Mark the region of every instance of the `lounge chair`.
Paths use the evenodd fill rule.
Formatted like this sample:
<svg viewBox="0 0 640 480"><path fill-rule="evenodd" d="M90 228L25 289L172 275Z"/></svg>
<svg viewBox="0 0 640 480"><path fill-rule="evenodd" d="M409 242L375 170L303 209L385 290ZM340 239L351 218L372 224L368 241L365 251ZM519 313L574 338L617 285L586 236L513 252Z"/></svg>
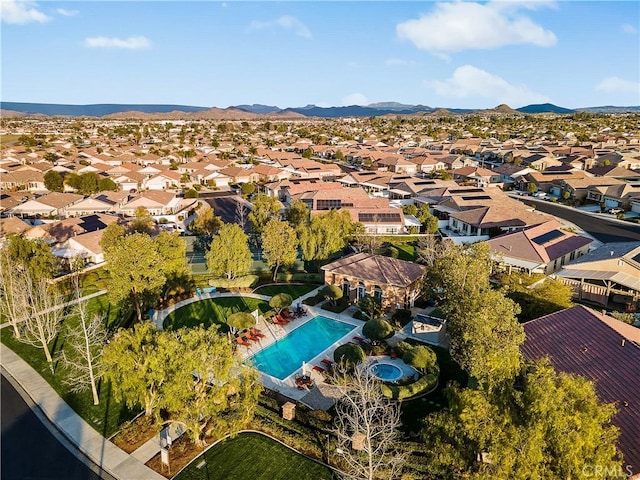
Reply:
<svg viewBox="0 0 640 480"><path fill-rule="evenodd" d="M240 337L236 337L236 340L238 344L248 347L250 346L250 343L245 340L244 338Z"/></svg>
<svg viewBox="0 0 640 480"><path fill-rule="evenodd" d="M324 359L320 361L324 364L328 367L330 367L332 366L334 362L328 359Z"/></svg>
<svg viewBox="0 0 640 480"><path fill-rule="evenodd" d="M296 317L289 312L289 311L285 309L281 313L282 318L283 318L287 320L294 320Z"/></svg>
<svg viewBox="0 0 640 480"><path fill-rule="evenodd" d="M285 325L289 323L289 321L281 316L282 315L276 315L276 319L279 321L281 325Z"/></svg>
<svg viewBox="0 0 640 480"><path fill-rule="evenodd" d="M353 336L352 338L357 341L360 342L364 341L364 339L362 337L358 336Z"/></svg>
<svg viewBox="0 0 640 480"><path fill-rule="evenodd" d="M257 336L255 336L250 332L246 332L244 333L243 333L242 337L247 340L256 342L260 340Z"/></svg>
<svg viewBox="0 0 640 480"><path fill-rule="evenodd" d="M325 369L317 365L315 365L314 367L313 365L313 370L318 371L316 372L324 373L325 371Z"/></svg>
<svg viewBox="0 0 640 480"><path fill-rule="evenodd" d="M255 328L251 328L250 331L251 334L256 337L260 338L264 338L265 336L261 331Z"/></svg>

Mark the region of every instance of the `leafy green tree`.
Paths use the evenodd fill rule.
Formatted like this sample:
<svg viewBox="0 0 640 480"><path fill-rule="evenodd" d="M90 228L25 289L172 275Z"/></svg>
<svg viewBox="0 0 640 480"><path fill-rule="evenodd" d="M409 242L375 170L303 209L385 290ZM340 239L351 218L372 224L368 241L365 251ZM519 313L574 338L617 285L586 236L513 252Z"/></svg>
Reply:
<svg viewBox="0 0 640 480"><path fill-rule="evenodd" d="M560 280L548 278L542 283L534 287L529 287L513 282L507 286L506 295L520 305L521 311L520 320L527 321L573 306L571 299L573 294L571 287L565 284Z"/></svg>
<svg viewBox="0 0 640 480"><path fill-rule="evenodd" d="M385 320L381 319L373 319L369 320L363 325L362 332L364 336L370 339L375 343L377 343L385 339L390 337L395 332L391 324Z"/></svg>
<svg viewBox="0 0 640 480"><path fill-rule="evenodd" d="M329 284L331 285L326 285L320 290L320 294L330 301L332 305L336 305L337 300L341 299L343 296L343 292L341 288L337 285Z"/></svg>
<svg viewBox="0 0 640 480"><path fill-rule="evenodd" d="M584 472L593 472L593 466L597 465L607 472L622 472L621 459L616 447L618 430L610 423L616 408L611 404L601 404L598 400L593 384L582 377L556 372L547 364L541 363L529 370L524 379L522 390L518 390L511 385L498 392L490 393L483 390L448 388L449 409L428 416L423 436L427 444L427 462L431 470L441 472L442 478L503 479L526 479L587 478Z"/></svg>
<svg viewBox="0 0 640 480"><path fill-rule="evenodd" d="M126 228L122 225L115 222L108 225L106 229L103 232L100 244L104 252L110 249L115 247L118 243L126 234Z"/></svg>
<svg viewBox="0 0 640 480"><path fill-rule="evenodd" d="M195 199L193 198L198 198L199 194L198 191L192 188L190 188L185 191L184 196L186 198Z"/></svg>
<svg viewBox="0 0 640 480"><path fill-rule="evenodd" d="M383 310L382 305L380 300L369 295L364 295L358 302L358 306L369 320L375 320L379 318L383 314Z"/></svg>
<svg viewBox="0 0 640 480"><path fill-rule="evenodd" d="M313 149L309 147L310 148L305 149L302 154L303 157L309 159L313 156Z"/></svg>
<svg viewBox="0 0 640 480"><path fill-rule="evenodd" d="M265 261L269 267L274 269L273 274L273 280L277 280L277 273L280 266L288 266L293 265L296 259L298 242L296 234L293 228L287 223L273 217L264 227L262 234L262 254Z"/></svg>
<svg viewBox="0 0 640 480"><path fill-rule="evenodd" d="M250 213L248 214L248 218L255 233L261 234L266 224L273 218L277 216L281 207L280 203L276 197L272 197L260 194L253 199L252 203L253 207Z"/></svg>
<svg viewBox="0 0 640 480"><path fill-rule="evenodd" d="M88 172L79 175L73 172L65 176L64 182L73 189L82 194L88 194L98 192L98 182L100 178L95 172Z"/></svg>
<svg viewBox="0 0 640 480"><path fill-rule="evenodd" d="M256 320L252 314L247 312L237 312L230 315L226 320L226 322L230 329L234 333L238 331L244 330L256 324Z"/></svg>
<svg viewBox="0 0 640 480"><path fill-rule="evenodd" d="M219 277L225 276L228 279L232 279L242 275L250 270L252 263L252 256L249 246L247 236L240 226L233 224L225 224L220 229L218 234L212 240L210 247L205 256L208 270L215 275Z"/></svg>
<svg viewBox="0 0 640 480"><path fill-rule="evenodd" d="M255 186L253 183L249 182L241 185L241 193L244 197L248 197L249 196L255 192Z"/></svg>
<svg viewBox="0 0 640 480"><path fill-rule="evenodd" d="M534 182L531 182L527 183L527 191L532 194L536 192L538 188L537 184Z"/></svg>
<svg viewBox="0 0 640 480"><path fill-rule="evenodd" d="M133 301L138 321L142 321L142 313L145 294L158 293L166 280L165 275L161 267L163 260L150 236L142 233L134 233L120 238L115 244L110 246L104 253L107 264L106 268L109 273L108 287L110 300L115 303L129 299Z"/></svg>
<svg viewBox="0 0 640 480"><path fill-rule="evenodd" d="M289 206L285 211L284 217L287 222L295 229L297 229L308 221L309 215L309 208L305 203L298 199L293 199Z"/></svg>
<svg viewBox="0 0 640 480"><path fill-rule="evenodd" d="M415 368L421 372L424 373L431 371L437 366L437 358L435 352L428 346L419 345L410 349L403 355L402 360L407 364Z"/></svg>
<svg viewBox="0 0 640 480"><path fill-rule="evenodd" d="M344 154L341 150L337 150L335 154L335 159L341 162L342 161L344 161Z"/></svg>
<svg viewBox="0 0 640 480"><path fill-rule="evenodd" d="M283 310L289 307L293 303L293 299L290 294L284 293L280 293L273 296L269 301L269 305L273 308L279 313Z"/></svg>
<svg viewBox="0 0 640 480"><path fill-rule="evenodd" d="M338 346L334 351L333 356L335 362L346 367L352 367L364 361L366 356L362 348L358 345L349 343Z"/></svg>
<svg viewBox="0 0 640 480"><path fill-rule="evenodd" d="M153 231L154 224L154 220L147 209L143 207L137 207L134 213L135 217L130 223L130 228L132 232L142 233L150 235Z"/></svg>
<svg viewBox="0 0 640 480"><path fill-rule="evenodd" d="M213 209L209 208L205 208L200 210L196 219L189 225L189 229L198 235L212 236L217 234L224 224L221 218L215 215Z"/></svg>
<svg viewBox="0 0 640 480"><path fill-rule="evenodd" d="M206 445L205 437L211 436L218 437L244 429L253 416L261 388L257 371L252 367L244 365L241 358L233 354L232 345L213 328L206 330L200 327L166 332L169 337L168 343L171 353L170 374L163 385L160 405L167 413L170 418L169 422L183 425L194 443L199 447Z"/></svg>
<svg viewBox="0 0 640 480"><path fill-rule="evenodd" d="M159 336L154 324L150 322L136 323L131 329L120 329L105 347L103 353L101 366L104 377L110 384L115 398L120 402L124 401L129 408L133 409L139 406L143 407L147 417L153 415L159 404L161 387L167 379L165 365L169 362L163 355L173 355L178 354L158 347Z"/></svg>
<svg viewBox="0 0 640 480"><path fill-rule="evenodd" d="M409 215L416 216L418 212L418 207L414 204L407 204L409 205L404 205L402 208L403 213L407 215Z"/></svg>
<svg viewBox="0 0 640 480"><path fill-rule="evenodd" d="M27 270L30 276L33 281L43 277L48 279L53 278L58 266L49 246L44 241L33 239L29 239L21 235L10 234L6 238L4 248L6 251L6 268L14 268L18 265Z"/></svg>
<svg viewBox="0 0 640 480"><path fill-rule="evenodd" d="M107 177L108 178L101 178L98 182L98 191L117 191L119 187L118 186L112 179Z"/></svg>
<svg viewBox="0 0 640 480"><path fill-rule="evenodd" d="M60 173L54 170L50 170L45 173L44 178L45 188L52 192L62 192L64 185L64 181Z"/></svg>
<svg viewBox="0 0 640 480"><path fill-rule="evenodd" d="M310 223L300 229L300 243L303 259L307 261L320 260L326 260L333 254L342 250L353 236L355 228L350 215L348 211L332 210L324 214L312 216Z"/></svg>
<svg viewBox="0 0 640 480"><path fill-rule="evenodd" d="M423 203L417 210L416 217L422 224L425 232L433 234L438 230L438 219L434 215L430 213L429 205Z"/></svg>

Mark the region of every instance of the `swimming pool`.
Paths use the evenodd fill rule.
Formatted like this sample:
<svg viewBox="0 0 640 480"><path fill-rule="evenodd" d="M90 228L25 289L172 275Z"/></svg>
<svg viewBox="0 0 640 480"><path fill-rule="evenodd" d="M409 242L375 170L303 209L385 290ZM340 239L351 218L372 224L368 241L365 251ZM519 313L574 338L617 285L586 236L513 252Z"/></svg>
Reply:
<svg viewBox="0 0 640 480"><path fill-rule="evenodd" d="M248 360L262 372L278 379L283 380L302 366L302 362L307 362L357 327L322 316L317 316L302 325L283 338L253 356Z"/></svg>

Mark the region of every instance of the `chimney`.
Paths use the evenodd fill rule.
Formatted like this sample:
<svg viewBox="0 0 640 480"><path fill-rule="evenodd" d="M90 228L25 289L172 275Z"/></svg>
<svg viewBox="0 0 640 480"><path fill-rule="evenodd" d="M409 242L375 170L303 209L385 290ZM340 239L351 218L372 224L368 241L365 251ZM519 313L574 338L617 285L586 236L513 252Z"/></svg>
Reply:
<svg viewBox="0 0 640 480"><path fill-rule="evenodd" d="M625 341L624 337L621 341L621 346L624 347L625 345Z"/></svg>

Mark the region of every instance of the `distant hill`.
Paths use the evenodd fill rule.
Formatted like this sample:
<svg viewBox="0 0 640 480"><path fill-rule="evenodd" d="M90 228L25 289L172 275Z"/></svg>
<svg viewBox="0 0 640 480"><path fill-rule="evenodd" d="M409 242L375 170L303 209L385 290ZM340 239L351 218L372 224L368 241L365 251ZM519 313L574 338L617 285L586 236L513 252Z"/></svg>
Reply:
<svg viewBox="0 0 640 480"><path fill-rule="evenodd" d="M34 103L6 102L0 102L0 108L10 110L31 114L38 113L50 116L89 116L100 117L115 113L131 111L136 111L146 113L166 113L175 111L188 112L195 112L207 110L208 107L177 105L161 105L107 104L74 105L56 104Z"/></svg>
<svg viewBox="0 0 640 480"><path fill-rule="evenodd" d="M392 111L392 112L399 111L405 112L410 111L416 112L420 111L424 111L429 112L435 109L431 107L422 105L416 105L404 104L396 102L378 102L367 105L368 108L379 110Z"/></svg>
<svg viewBox="0 0 640 480"><path fill-rule="evenodd" d="M406 114L412 114L418 111L415 106L410 109L401 110L381 108L372 108L368 106L362 106L356 105L337 107L320 107L313 105L308 105L304 107L294 108L289 108L283 111L291 111L299 113L309 117L335 118L342 117L368 117L381 116L389 114L395 114L399 115ZM429 107L420 107L424 109Z"/></svg>
<svg viewBox="0 0 640 480"><path fill-rule="evenodd" d="M135 111L120 112L107 115L104 118L125 120L123 119L157 120L254 120L260 118L276 118L291 119L304 118L304 116L294 112L282 112L282 111L264 114L252 113L233 107L222 109L213 107L202 111L192 112L187 112L175 111L163 113L160 112L150 113Z"/></svg>
<svg viewBox="0 0 640 480"><path fill-rule="evenodd" d="M229 108L236 108L245 111L253 113L261 114L276 113L283 110L276 106L272 106L259 104L253 104L251 105L239 105Z"/></svg>
<svg viewBox="0 0 640 480"><path fill-rule="evenodd" d="M529 105L516 109L518 112L531 114L542 113L550 113L567 114L574 113L574 110L569 109L557 106L553 104L547 103L542 104L533 104Z"/></svg>
<svg viewBox="0 0 640 480"><path fill-rule="evenodd" d="M579 112L612 114L615 113L640 113L640 106L601 106L597 107L591 107L574 109Z"/></svg>

